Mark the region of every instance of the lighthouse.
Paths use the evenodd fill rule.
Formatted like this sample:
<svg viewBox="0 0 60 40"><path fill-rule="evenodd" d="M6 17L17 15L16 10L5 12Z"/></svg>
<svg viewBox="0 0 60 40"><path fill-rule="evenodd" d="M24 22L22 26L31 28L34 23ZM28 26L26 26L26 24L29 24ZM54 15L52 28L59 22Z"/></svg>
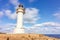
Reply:
<svg viewBox="0 0 60 40"><path fill-rule="evenodd" d="M15 35L16 34L25 33L23 25L23 16L25 13L25 9L22 4L20 4L17 9L16 11L17 15L17 24L15 29L14 30Z"/></svg>

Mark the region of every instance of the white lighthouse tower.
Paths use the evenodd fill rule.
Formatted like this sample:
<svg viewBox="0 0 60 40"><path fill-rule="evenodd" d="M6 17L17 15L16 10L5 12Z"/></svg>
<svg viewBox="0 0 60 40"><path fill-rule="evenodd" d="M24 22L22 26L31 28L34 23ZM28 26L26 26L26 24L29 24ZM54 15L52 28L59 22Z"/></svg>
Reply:
<svg viewBox="0 0 60 40"><path fill-rule="evenodd" d="M25 9L24 9L22 4L21 3L17 9L17 24L15 29L14 30L15 35L16 34L25 33L23 26L23 16L25 12Z"/></svg>

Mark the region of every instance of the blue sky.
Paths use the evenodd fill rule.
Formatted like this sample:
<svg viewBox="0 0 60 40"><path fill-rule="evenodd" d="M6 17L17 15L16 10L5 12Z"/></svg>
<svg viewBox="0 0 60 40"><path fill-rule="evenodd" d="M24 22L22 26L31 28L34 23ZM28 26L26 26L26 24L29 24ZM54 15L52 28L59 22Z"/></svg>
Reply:
<svg viewBox="0 0 60 40"><path fill-rule="evenodd" d="M14 29L16 25L16 20L17 20L16 16L17 18L16 10L19 4L19 3L23 4L25 9L24 20L24 26L26 29L27 34L28 33L32 32L30 33L34 33L47 34L60 34L60 30L59 32L60 28L60 0L0 0L0 32L4 32L9 33L13 32ZM27 31L31 30L30 31L30 32ZM31 29L30 30L30 28L31 28ZM45 30L45 31L44 32L44 30Z"/></svg>

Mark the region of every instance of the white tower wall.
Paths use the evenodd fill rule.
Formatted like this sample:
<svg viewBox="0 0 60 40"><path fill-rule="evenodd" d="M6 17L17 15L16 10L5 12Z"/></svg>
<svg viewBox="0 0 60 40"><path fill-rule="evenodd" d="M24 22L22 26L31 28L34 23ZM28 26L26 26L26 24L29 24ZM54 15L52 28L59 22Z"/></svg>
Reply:
<svg viewBox="0 0 60 40"><path fill-rule="evenodd" d="M25 33L23 26L23 18L24 10L23 5L19 5L19 8L17 10L17 23L16 28L15 28L13 33L16 34Z"/></svg>
<svg viewBox="0 0 60 40"><path fill-rule="evenodd" d="M14 31L15 35L16 33L20 34L18 33L24 33L23 22L23 13L22 12L18 12L17 17L17 25Z"/></svg>
<svg viewBox="0 0 60 40"><path fill-rule="evenodd" d="M23 13L22 12L18 12L17 19L17 28L22 28L23 26Z"/></svg>

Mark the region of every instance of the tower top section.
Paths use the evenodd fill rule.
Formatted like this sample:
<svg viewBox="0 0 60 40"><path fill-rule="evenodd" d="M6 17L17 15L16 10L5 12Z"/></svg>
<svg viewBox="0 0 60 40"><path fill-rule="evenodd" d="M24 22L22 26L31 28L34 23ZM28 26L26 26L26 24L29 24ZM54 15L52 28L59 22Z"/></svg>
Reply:
<svg viewBox="0 0 60 40"><path fill-rule="evenodd" d="M21 4L18 6L23 8L23 5Z"/></svg>
<svg viewBox="0 0 60 40"><path fill-rule="evenodd" d="M25 13L25 9L22 4L19 4L17 9L17 13L22 12L24 14Z"/></svg>

